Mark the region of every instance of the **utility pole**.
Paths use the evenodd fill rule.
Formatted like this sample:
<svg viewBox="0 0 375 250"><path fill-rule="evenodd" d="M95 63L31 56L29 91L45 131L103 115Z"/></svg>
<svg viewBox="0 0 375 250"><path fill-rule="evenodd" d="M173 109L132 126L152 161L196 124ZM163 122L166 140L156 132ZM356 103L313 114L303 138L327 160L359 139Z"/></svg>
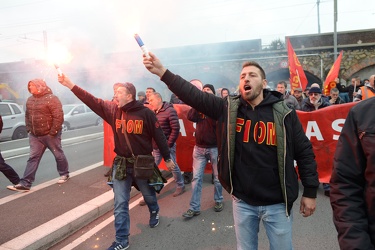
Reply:
<svg viewBox="0 0 375 250"><path fill-rule="evenodd" d="M320 0L317 0L317 10L318 24L318 34L322 33L321 32L320 25L320 5L319 7L320 3Z"/></svg>
<svg viewBox="0 0 375 250"><path fill-rule="evenodd" d="M336 61L337 57L337 23L338 19L337 12L337 0L334 0L334 61Z"/></svg>

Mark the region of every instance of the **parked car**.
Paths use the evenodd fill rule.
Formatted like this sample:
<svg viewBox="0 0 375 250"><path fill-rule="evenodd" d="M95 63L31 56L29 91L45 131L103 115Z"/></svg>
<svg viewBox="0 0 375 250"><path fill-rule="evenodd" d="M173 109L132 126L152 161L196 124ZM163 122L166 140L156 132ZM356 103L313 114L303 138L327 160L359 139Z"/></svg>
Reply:
<svg viewBox="0 0 375 250"><path fill-rule="evenodd" d="M84 104L68 104L63 106L64 118L64 122L62 127L62 131L65 131L73 129L86 127L91 126L102 126L104 121L87 106Z"/></svg>
<svg viewBox="0 0 375 250"><path fill-rule="evenodd" d="M25 124L25 114L23 110L17 103L9 102L0 102L0 113L2 117L3 121L3 128L2 132L0 136L1 140L7 140L11 139L14 140L18 139L27 138L28 135Z"/></svg>

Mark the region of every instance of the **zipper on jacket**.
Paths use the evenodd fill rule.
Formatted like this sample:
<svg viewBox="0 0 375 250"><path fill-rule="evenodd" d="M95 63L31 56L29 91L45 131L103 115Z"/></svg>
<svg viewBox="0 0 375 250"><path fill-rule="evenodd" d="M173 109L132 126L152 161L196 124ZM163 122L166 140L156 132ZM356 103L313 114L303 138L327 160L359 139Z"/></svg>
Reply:
<svg viewBox="0 0 375 250"><path fill-rule="evenodd" d="M234 193L233 192L233 188L231 167L230 150L230 140L228 135L230 130L229 129L230 124L229 126L230 119L229 121L230 115L230 103L232 103L228 100L230 99L228 96L227 101L228 105L227 112L227 132L226 130L227 136L227 145L228 163L230 164L228 164L230 179L230 194Z"/></svg>
<svg viewBox="0 0 375 250"><path fill-rule="evenodd" d="M360 140L367 134L368 135L375 135L375 132L369 132L363 131L358 133L360 134L358 136Z"/></svg>
<svg viewBox="0 0 375 250"><path fill-rule="evenodd" d="M286 116L290 114L292 110L291 109L288 113L287 112L283 118L282 124L284 132L284 144L283 161L284 159L283 166L284 176L283 180L284 184L284 192L285 202L286 216L288 217L290 216L288 212L288 199L287 194L286 177L286 169L285 171L286 166L285 161L286 163L286 136L285 121Z"/></svg>

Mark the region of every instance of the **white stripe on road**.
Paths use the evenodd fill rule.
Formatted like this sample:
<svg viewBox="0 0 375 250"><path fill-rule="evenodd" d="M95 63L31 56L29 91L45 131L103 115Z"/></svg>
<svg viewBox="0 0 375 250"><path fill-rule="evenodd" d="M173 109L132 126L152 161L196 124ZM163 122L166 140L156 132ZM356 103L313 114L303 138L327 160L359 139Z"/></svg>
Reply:
<svg viewBox="0 0 375 250"><path fill-rule="evenodd" d="M63 248L60 249L62 250L69 250L73 249L78 246L108 225L114 221L114 217L113 215L107 219L96 226L84 234L80 237L75 240ZM143 198L143 196L140 196L140 197L129 204L129 211L133 208L138 205L138 204ZM173 180L174 182L174 178L169 178L165 186L169 185Z"/></svg>
<svg viewBox="0 0 375 250"><path fill-rule="evenodd" d="M34 187L32 187L31 191L27 192L22 192L14 191L18 193L16 193L0 199L0 205L22 197L31 193L35 191L37 191L50 186L56 184L60 177L59 177L57 178L56 178L38 185ZM93 169L103 165L103 161L102 161L100 162L99 162L89 166L82 169L80 169L69 174L70 177L73 177Z"/></svg>
<svg viewBox="0 0 375 250"><path fill-rule="evenodd" d="M88 141L102 139L104 138L103 133L104 132L101 132L97 133L83 136L79 136L62 140L62 146L64 147L77 144L84 143ZM19 148L2 151L1 152L5 160L7 160L22 157L29 154L30 146L25 146L27 147L19 147ZM48 150L49 149L45 150L48 151Z"/></svg>

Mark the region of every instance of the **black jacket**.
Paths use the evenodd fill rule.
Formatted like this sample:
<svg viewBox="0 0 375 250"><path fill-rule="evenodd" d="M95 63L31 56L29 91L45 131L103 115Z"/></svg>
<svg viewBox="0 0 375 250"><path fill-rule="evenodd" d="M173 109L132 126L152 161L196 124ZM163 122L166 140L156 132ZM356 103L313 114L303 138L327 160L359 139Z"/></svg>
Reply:
<svg viewBox="0 0 375 250"><path fill-rule="evenodd" d="M176 141L179 135L180 129L179 119L177 113L172 104L167 102L163 102L163 104L161 108L157 111L156 112L156 116L161 127L167 140L169 148L170 147L172 147ZM154 140L153 141L153 147L154 149L158 149L158 147Z"/></svg>
<svg viewBox="0 0 375 250"><path fill-rule="evenodd" d="M330 182L331 185L330 194L331 205L333 210L333 220L337 230L340 249L375 249L375 149L375 117L374 113L375 107L375 98L370 98L357 104L350 110L338 141L334 158L334 166Z"/></svg>
<svg viewBox="0 0 375 250"><path fill-rule="evenodd" d="M195 138L196 144L198 147L205 148L210 148L217 147L216 132L216 121L199 112L193 108L191 108L188 113L187 116L188 120L189 120L196 123Z"/></svg>
<svg viewBox="0 0 375 250"><path fill-rule="evenodd" d="M114 150L117 155L128 158L132 156L131 151L127 145L124 134L126 131L135 156L149 154L153 151L152 143L152 139L154 139L165 161L166 160L170 159L170 152L163 132L154 113L148 108L141 103L135 100L127 104L120 108L113 102L100 99L95 97L76 85L72 88L72 92L83 102L111 126L114 134L115 146Z"/></svg>
<svg viewBox="0 0 375 250"><path fill-rule="evenodd" d="M311 103L309 98L308 97L302 105L301 110L302 111L309 112L314 111L316 110L316 107ZM319 101L319 106L317 108L318 109L324 108L329 106L331 105L328 99L322 97Z"/></svg>
<svg viewBox="0 0 375 250"><path fill-rule="evenodd" d="M350 102L354 102L353 101L354 85L351 84L351 85L344 87L340 84L336 84L336 88L338 89L340 93L343 92L347 92L350 100ZM363 84L359 84L361 85L355 87L356 93L359 89L359 88L363 86Z"/></svg>
<svg viewBox="0 0 375 250"><path fill-rule="evenodd" d="M298 170L304 189L303 196L315 199L319 182L312 146L305 134L295 111L287 107L283 101L278 101L271 105L276 127L275 126L277 145L277 163L278 175L280 182L282 193L286 208L286 214L289 215L293 202L297 199L299 186L297 173L294 167L294 158L299 166ZM237 131L236 133L237 120L242 97L238 96L230 96L223 99L210 94L202 92L190 83L167 70L165 74L161 78L168 86L182 101L217 121L218 163L219 178L222 185L229 193L233 194L233 180L235 155L237 158L240 149L236 148ZM276 95L280 100L280 93L271 93L265 90L264 95ZM241 164L247 164L251 166L252 162L246 162L242 161Z"/></svg>

